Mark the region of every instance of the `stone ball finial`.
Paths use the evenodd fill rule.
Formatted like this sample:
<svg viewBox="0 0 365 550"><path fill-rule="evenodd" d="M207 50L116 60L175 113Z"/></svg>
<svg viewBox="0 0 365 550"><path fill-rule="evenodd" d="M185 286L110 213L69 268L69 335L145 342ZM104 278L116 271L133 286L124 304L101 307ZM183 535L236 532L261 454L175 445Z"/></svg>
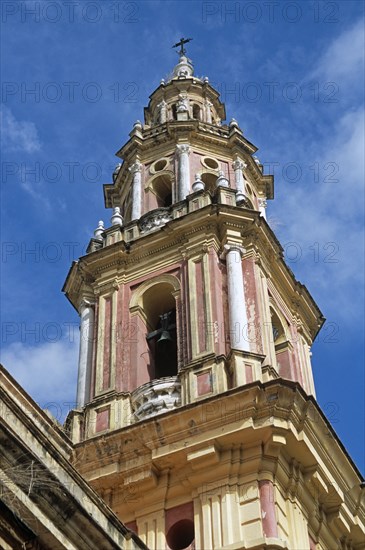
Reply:
<svg viewBox="0 0 365 550"><path fill-rule="evenodd" d="M261 163L258 157L257 156L253 156L254 162L258 165L262 164Z"/></svg>
<svg viewBox="0 0 365 550"><path fill-rule="evenodd" d="M203 82L208 84L209 83L209 79L206 75L203 79Z"/></svg>
<svg viewBox="0 0 365 550"><path fill-rule="evenodd" d="M111 221L112 226L116 226L117 225L122 226L123 224L123 218L121 214L120 213L120 207L114 207L113 210L113 214L110 221Z"/></svg>
<svg viewBox="0 0 365 550"><path fill-rule="evenodd" d="M221 169L218 174L219 174L216 181L216 186L219 187L229 187L229 182L227 178L225 176L223 171Z"/></svg>
<svg viewBox="0 0 365 550"><path fill-rule="evenodd" d="M113 182L115 182L117 178L117 177L122 165L121 163L118 163L115 168L112 176L113 180Z"/></svg>
<svg viewBox="0 0 365 550"><path fill-rule="evenodd" d="M165 80L163 77L160 82L160 85L165 86Z"/></svg>
<svg viewBox="0 0 365 550"><path fill-rule="evenodd" d="M238 127L238 123L236 119L234 118L232 118L229 124L230 129L231 128L236 127Z"/></svg>
<svg viewBox="0 0 365 550"><path fill-rule="evenodd" d="M138 130L142 130L142 125L140 120L138 120L134 123L133 128L133 129Z"/></svg>
<svg viewBox="0 0 365 550"><path fill-rule="evenodd" d="M195 174L195 180L192 186L193 192L202 191L204 191L205 187L205 185L201 178L201 174L200 173L196 173L198 174Z"/></svg>
<svg viewBox="0 0 365 550"><path fill-rule="evenodd" d="M236 201L236 205L242 206L240 205L243 205L244 206L246 202L246 197L242 191L240 190L238 190L235 197Z"/></svg>
<svg viewBox="0 0 365 550"><path fill-rule="evenodd" d="M98 223L98 227L94 230L94 238L99 241L102 241L103 239L102 235L105 229L104 227L104 223L101 219Z"/></svg>

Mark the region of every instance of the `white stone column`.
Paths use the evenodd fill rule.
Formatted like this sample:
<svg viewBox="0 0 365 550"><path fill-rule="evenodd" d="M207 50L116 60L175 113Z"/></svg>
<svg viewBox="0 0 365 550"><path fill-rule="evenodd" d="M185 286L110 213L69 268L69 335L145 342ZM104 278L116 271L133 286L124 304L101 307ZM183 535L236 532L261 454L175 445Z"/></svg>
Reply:
<svg viewBox="0 0 365 550"><path fill-rule="evenodd" d="M90 302L83 300L80 307L80 336L79 357L78 370L77 393L77 408L82 408L90 398L90 387L92 362L94 330L94 311L93 306Z"/></svg>
<svg viewBox="0 0 365 550"><path fill-rule="evenodd" d="M237 244L228 244L224 247L226 256L228 295L229 323L231 343L231 348L243 351L250 351L248 336L248 324L246 308L246 302L244 290L244 283L242 269L242 256L244 252L243 248Z"/></svg>
<svg viewBox="0 0 365 550"><path fill-rule="evenodd" d="M258 203L260 215L266 220L266 211L267 203L266 199L258 199Z"/></svg>
<svg viewBox="0 0 365 550"><path fill-rule="evenodd" d="M163 99L157 106L157 107L159 110L159 123L161 124L166 122L167 120L167 104L165 100Z"/></svg>
<svg viewBox="0 0 365 550"><path fill-rule="evenodd" d="M133 165L129 169L133 175L132 188L132 205L131 220L135 220L141 218L141 208L142 190L141 173L142 165L137 158Z"/></svg>
<svg viewBox="0 0 365 550"><path fill-rule="evenodd" d="M190 193L190 167L189 160L190 148L188 144L179 144L176 149L177 151L179 161L178 162L178 200L184 200Z"/></svg>
<svg viewBox="0 0 365 550"><path fill-rule="evenodd" d="M213 105L209 100L206 100L205 103L205 108L206 122L210 124L212 124L212 113L211 109Z"/></svg>
<svg viewBox="0 0 365 550"><path fill-rule="evenodd" d="M236 198L237 202L244 200L246 196L245 181L243 174L243 169L247 167L246 163L239 159L236 159L232 164L232 168L234 169L235 175L235 182L237 191Z"/></svg>

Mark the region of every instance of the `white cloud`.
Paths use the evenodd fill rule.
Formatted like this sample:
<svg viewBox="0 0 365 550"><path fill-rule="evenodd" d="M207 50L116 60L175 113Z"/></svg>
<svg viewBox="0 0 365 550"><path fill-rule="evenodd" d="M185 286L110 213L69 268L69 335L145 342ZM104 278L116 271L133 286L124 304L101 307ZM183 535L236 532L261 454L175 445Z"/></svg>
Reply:
<svg viewBox="0 0 365 550"><path fill-rule="evenodd" d="M11 344L3 350L1 360L3 365L18 382L42 408L47 408L57 420L62 421L69 410L74 407L75 401L77 368L78 348L78 342L75 333L75 338L43 343L37 346L32 346L25 343L16 342Z"/></svg>
<svg viewBox="0 0 365 550"><path fill-rule="evenodd" d="M302 255L297 262L287 261L295 273L314 293L314 297L328 318L347 322L361 315L361 296L363 281L364 265L362 252L364 240L363 219L364 189L364 109L354 98L363 97L362 79L358 76L363 75L363 29L360 21L336 37L319 58L315 67L304 77L305 81L318 77L323 81L336 81L341 91L341 99L332 110L333 115L330 119L325 105L315 103L299 106L296 110L295 127L282 124L282 141L288 143L287 150L291 158L282 160L283 145L278 151L272 150L273 155L284 163L294 158L303 171L303 176L296 184L286 182L282 197L273 207L274 222L282 243L296 242ZM303 148L303 142L292 139L303 122L307 135L310 130L304 125L308 119L314 122L317 131ZM278 183L282 187L282 173L278 173ZM318 170L315 178L313 166L317 166ZM293 246L289 252L295 257L295 251Z"/></svg>
<svg viewBox="0 0 365 550"><path fill-rule="evenodd" d="M21 121L16 119L10 109L4 106L3 106L0 114L0 118L2 134L2 145L5 150L11 152L20 152L33 153L40 150L41 146L36 125L32 122L28 121Z"/></svg>
<svg viewBox="0 0 365 550"><path fill-rule="evenodd" d="M358 78L360 81L363 77L364 66L364 31L363 20L361 19L348 29L332 42L324 53L319 58L311 76L329 80L338 80L343 85L346 79Z"/></svg>
<svg viewBox="0 0 365 550"><path fill-rule="evenodd" d="M285 244L291 242L296 243L301 255L296 262L291 262L289 257L296 258L296 250L294 245L288 248L288 262L297 276L307 284L309 290L313 289L320 306L329 318L336 317L347 321L353 316L360 315L361 301L360 296L364 269L362 252L364 239L363 220L364 187L364 163L363 159L364 143L364 109L359 109L352 112L344 112L337 122L335 131L327 139L316 144L316 155L310 159L311 165L317 163L319 170L319 181L313 184L313 173L306 171L307 177L312 179L312 185L305 185L304 177L297 185L287 185L287 191L275 206L274 218L279 217L280 223L276 222L276 227L285 251ZM310 164L303 154L298 153L299 164L304 167ZM338 172L331 177L332 167L338 167ZM332 301L335 292L336 302Z"/></svg>

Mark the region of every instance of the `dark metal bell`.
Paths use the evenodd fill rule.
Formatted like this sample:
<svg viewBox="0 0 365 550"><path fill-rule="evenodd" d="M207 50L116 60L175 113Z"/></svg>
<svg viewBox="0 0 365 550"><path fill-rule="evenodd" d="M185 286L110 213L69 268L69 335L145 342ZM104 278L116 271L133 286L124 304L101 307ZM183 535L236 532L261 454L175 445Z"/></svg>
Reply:
<svg viewBox="0 0 365 550"><path fill-rule="evenodd" d="M157 342L157 344L160 344L166 342L172 341L171 335L170 335L169 331L165 330L163 331L162 331L161 335Z"/></svg>

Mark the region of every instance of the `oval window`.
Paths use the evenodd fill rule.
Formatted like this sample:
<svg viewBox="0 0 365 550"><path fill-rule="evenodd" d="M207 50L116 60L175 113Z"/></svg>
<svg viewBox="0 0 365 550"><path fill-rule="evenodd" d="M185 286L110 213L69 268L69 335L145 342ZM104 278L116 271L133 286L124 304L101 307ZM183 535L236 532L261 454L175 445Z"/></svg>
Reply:
<svg viewBox="0 0 365 550"><path fill-rule="evenodd" d="M168 165L168 159L164 158L156 161L151 165L150 170L151 173L155 173L164 170Z"/></svg>
<svg viewBox="0 0 365 550"><path fill-rule="evenodd" d="M213 170L218 170L220 165L219 166L219 162L215 159L210 157L204 157L201 162L206 167Z"/></svg>

